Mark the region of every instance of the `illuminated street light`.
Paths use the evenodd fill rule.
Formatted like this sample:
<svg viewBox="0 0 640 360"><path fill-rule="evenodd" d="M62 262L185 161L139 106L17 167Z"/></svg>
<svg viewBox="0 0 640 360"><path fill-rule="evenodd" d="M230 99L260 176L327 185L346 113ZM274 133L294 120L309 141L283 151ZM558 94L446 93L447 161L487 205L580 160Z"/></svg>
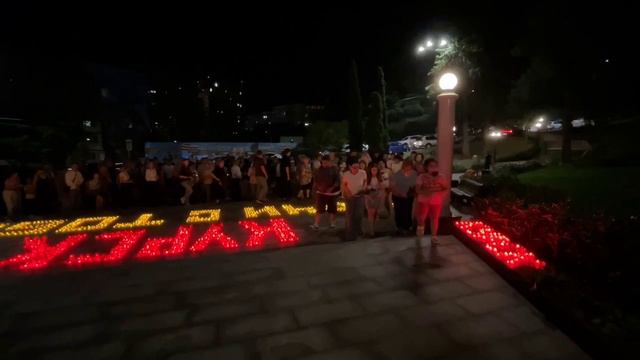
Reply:
<svg viewBox="0 0 640 360"><path fill-rule="evenodd" d="M428 40L426 42L426 47L429 48L433 47L434 43L432 42L434 41Z"/></svg>
<svg viewBox="0 0 640 360"><path fill-rule="evenodd" d="M454 90L458 83L458 80L456 75L452 73L444 73L440 78L438 82L439 87L443 90L447 91L450 90Z"/></svg>
<svg viewBox="0 0 640 360"><path fill-rule="evenodd" d="M442 47L446 46L448 43L446 39L441 39L440 44L439 46Z"/></svg>
<svg viewBox="0 0 640 360"><path fill-rule="evenodd" d="M426 48L423 46L419 46L417 49L417 53L420 54L426 51Z"/></svg>

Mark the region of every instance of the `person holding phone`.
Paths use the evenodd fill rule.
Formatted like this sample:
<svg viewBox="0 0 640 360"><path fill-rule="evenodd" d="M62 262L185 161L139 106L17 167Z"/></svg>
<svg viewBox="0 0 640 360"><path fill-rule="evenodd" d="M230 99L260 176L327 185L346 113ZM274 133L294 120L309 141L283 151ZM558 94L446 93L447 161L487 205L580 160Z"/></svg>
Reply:
<svg viewBox="0 0 640 360"><path fill-rule="evenodd" d="M364 170L360 169L360 165L356 158L349 159L349 170L342 175L341 185L346 204L346 212L345 217L346 229L345 239L348 241L356 240L362 231L362 220L364 213L364 199L363 195L365 191L367 182L367 174Z"/></svg>
<svg viewBox="0 0 640 360"><path fill-rule="evenodd" d="M438 163L435 159L427 159L424 164L425 172L419 175L416 182L417 203L416 212L417 228L415 232L420 242L424 234L426 218L430 217L431 239L431 245L434 246L438 245L437 234L440 214L442 209L444 199L448 190L447 184L444 178L439 174Z"/></svg>

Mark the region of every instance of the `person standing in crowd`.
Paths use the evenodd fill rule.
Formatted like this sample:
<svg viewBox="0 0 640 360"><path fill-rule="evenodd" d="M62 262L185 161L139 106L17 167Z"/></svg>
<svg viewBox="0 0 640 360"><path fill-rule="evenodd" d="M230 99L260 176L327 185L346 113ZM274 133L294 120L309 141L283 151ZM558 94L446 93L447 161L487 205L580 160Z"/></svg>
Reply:
<svg viewBox="0 0 640 360"><path fill-rule="evenodd" d="M227 172L225 166L224 160L221 159L216 162L216 165L213 171L214 179L213 187L214 191L214 197L217 204L228 197L227 193L229 185L228 177Z"/></svg>
<svg viewBox="0 0 640 360"><path fill-rule="evenodd" d="M395 155L391 161L390 166L388 166L393 174L395 174L402 170L403 163L403 159L401 155Z"/></svg>
<svg viewBox="0 0 640 360"><path fill-rule="evenodd" d="M186 205L190 205L190 198L193 191L193 182L194 178L193 173L190 167L190 162L188 158L183 158L177 175L179 183L183 187L184 191L184 195L180 199L181 204Z"/></svg>
<svg viewBox="0 0 640 360"><path fill-rule="evenodd" d="M97 172L95 172L90 180L86 184L86 196L88 203L93 205L94 210L101 210L103 206L102 198L100 195L101 185L100 174Z"/></svg>
<svg viewBox="0 0 640 360"><path fill-rule="evenodd" d="M372 162L368 168L367 177L367 181L365 189L365 205L367 212L369 227L369 231L368 235L371 237L375 237L375 227L379 212L379 210L383 207L385 196L385 191L384 182L381 173L376 163Z"/></svg>
<svg viewBox="0 0 640 360"><path fill-rule="evenodd" d="M150 205L158 205L158 199L160 196L160 175L155 162L153 160L149 160L146 164L144 175L144 188L146 203Z"/></svg>
<svg viewBox="0 0 640 360"><path fill-rule="evenodd" d="M287 148L281 153L282 157L280 161L280 180L281 182L279 186L280 192L280 196L283 200L287 200L291 197L293 174L291 167L291 150Z"/></svg>
<svg viewBox="0 0 640 360"><path fill-rule="evenodd" d="M17 171L12 171L9 176L5 181L2 195L7 211L8 219L15 220L16 216L19 214L21 206L21 193L22 187L20 178Z"/></svg>
<svg viewBox="0 0 640 360"><path fill-rule="evenodd" d="M240 166L241 160L235 160L231 168L231 196L233 200L238 201L242 199L241 192L242 171Z"/></svg>
<svg viewBox="0 0 640 360"><path fill-rule="evenodd" d="M23 188L24 194L24 202L22 206L24 215L34 215L36 208L36 190L34 180L34 178L29 177L26 181Z"/></svg>
<svg viewBox="0 0 640 360"><path fill-rule="evenodd" d="M364 160L360 160L358 164L359 164L360 171L361 170L366 171L367 169L367 162Z"/></svg>
<svg viewBox="0 0 640 360"><path fill-rule="evenodd" d="M414 170L415 168L417 174L419 175L419 174L423 173L424 159L424 155L421 153L417 153L414 160Z"/></svg>
<svg viewBox="0 0 640 360"><path fill-rule="evenodd" d="M394 206L395 218L396 226L400 234L405 235L410 231L412 223L412 208L417 176L413 168L412 160L408 159L403 162L402 170L396 173L391 177L390 184L392 194L392 198Z"/></svg>
<svg viewBox="0 0 640 360"><path fill-rule="evenodd" d="M50 166L46 165L37 171L34 177L34 181L36 194L36 213L41 214L46 214L51 213L55 210L57 202L57 194L55 180L55 176Z"/></svg>
<svg viewBox="0 0 640 360"><path fill-rule="evenodd" d="M313 171L308 157L305 156L301 158L301 162L297 170L298 172L299 186L298 199L310 199L311 195L312 182L313 176Z"/></svg>
<svg viewBox="0 0 640 360"><path fill-rule="evenodd" d="M318 154L314 159L312 163L312 168L314 172L318 170L321 167L322 163L322 155Z"/></svg>
<svg viewBox="0 0 640 360"><path fill-rule="evenodd" d="M205 194L205 202L210 203L212 199L212 189L214 181L213 169L213 165L210 160L205 159L200 162L197 169L199 176L198 178L203 190Z"/></svg>
<svg viewBox="0 0 640 360"><path fill-rule="evenodd" d="M267 194L268 190L267 181L268 177L266 169L266 165L262 151L258 150L254 158L252 167L255 178L256 194L256 202L260 204L265 204L267 199Z"/></svg>
<svg viewBox="0 0 640 360"><path fill-rule="evenodd" d="M100 179L100 188L98 196L95 203L100 205L100 209L111 206L113 202L113 193L114 191L112 178L110 174L109 168L105 165L99 167L98 171Z"/></svg>
<svg viewBox="0 0 640 360"><path fill-rule="evenodd" d="M71 167L65 174L65 183L68 188L69 202L69 208L72 210L76 210L80 209L82 196L81 187L84 182L83 176L79 170L79 165L75 163L71 165Z"/></svg>
<svg viewBox="0 0 640 360"><path fill-rule="evenodd" d="M310 227L315 230L318 230L322 214L326 212L330 215L330 228L335 228L335 223L337 211L337 200L340 190L340 177L338 169L329 156L326 155L322 157L321 167L316 172L313 179L313 185L316 195L316 211L314 224Z"/></svg>
<svg viewBox="0 0 640 360"><path fill-rule="evenodd" d="M364 200L363 196L367 181L367 175L365 171L360 169L360 166L356 158L349 159L349 170L342 175L341 183L343 196L345 197L346 207L345 221L346 225L345 238L348 241L353 241L357 239L362 230L362 221L364 210Z"/></svg>
<svg viewBox="0 0 640 360"><path fill-rule="evenodd" d="M416 234L419 242L423 238L426 218L430 217L431 243L432 247L438 245L437 235L439 223L439 219L443 204L448 188L445 178L439 175L439 171L438 162L434 159L427 159L424 165L426 171L418 176L416 184L417 201L416 212L417 225Z"/></svg>
<svg viewBox="0 0 640 360"><path fill-rule="evenodd" d="M117 180L118 189L120 202L120 207L126 208L132 205L133 193L133 187L134 185L132 177L132 171L130 163L125 163L122 167L118 173Z"/></svg>
<svg viewBox="0 0 640 360"><path fill-rule="evenodd" d="M383 184L384 202L384 206L386 211L389 215L391 207L390 192L390 187L391 169L387 168L386 163L383 159L378 162L378 168L380 172Z"/></svg>

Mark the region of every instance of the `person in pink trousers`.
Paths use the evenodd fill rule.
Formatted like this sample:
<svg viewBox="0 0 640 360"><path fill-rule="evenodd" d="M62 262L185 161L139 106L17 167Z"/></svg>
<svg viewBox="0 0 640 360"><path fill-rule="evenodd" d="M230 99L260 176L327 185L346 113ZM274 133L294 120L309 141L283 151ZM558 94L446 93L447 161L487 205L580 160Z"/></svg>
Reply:
<svg viewBox="0 0 640 360"><path fill-rule="evenodd" d="M449 189L444 178L439 174L438 163L435 159L427 159L424 164L425 172L419 175L416 182L417 203L415 215L417 222L416 234L419 242L421 242L425 229L425 223L428 216L430 219L431 243L432 247L438 245L437 235L440 215L446 194Z"/></svg>

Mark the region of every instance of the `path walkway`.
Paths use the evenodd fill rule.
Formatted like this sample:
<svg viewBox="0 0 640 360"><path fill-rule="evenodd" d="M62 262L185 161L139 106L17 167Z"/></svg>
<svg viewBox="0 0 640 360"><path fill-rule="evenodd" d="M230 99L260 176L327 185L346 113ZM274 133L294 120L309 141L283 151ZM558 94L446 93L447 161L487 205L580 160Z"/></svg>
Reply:
<svg viewBox="0 0 640 360"><path fill-rule="evenodd" d="M50 273L35 277L0 277L0 350L3 359L169 359L176 360L199 359L452 359L579 359L588 357L564 335L549 323L484 263L452 237L446 237L438 250L422 249L417 252L412 238L385 238L347 243L306 246L270 251L205 256L183 260L148 263L131 263L121 267L77 272Z"/></svg>

